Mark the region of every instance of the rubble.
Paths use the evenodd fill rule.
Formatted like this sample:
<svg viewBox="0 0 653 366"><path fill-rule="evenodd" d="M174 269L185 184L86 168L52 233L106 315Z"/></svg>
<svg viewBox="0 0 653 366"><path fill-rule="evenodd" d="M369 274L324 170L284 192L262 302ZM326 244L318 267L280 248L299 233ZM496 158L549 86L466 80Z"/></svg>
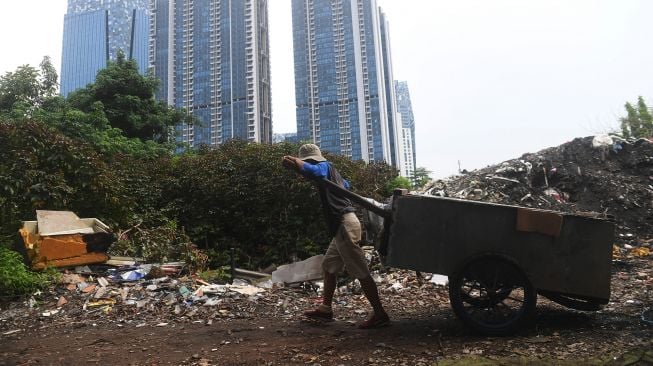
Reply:
<svg viewBox="0 0 653 366"><path fill-rule="evenodd" d="M475 200L576 213L588 212L600 217L613 218L616 222L620 248L627 244L636 247L651 247L649 239L653 238L653 143L647 139L625 140L615 136L602 136L577 138L562 145L523 155L519 158L434 182L424 190L425 194Z"/></svg>
<svg viewBox="0 0 653 366"><path fill-rule="evenodd" d="M323 337L332 337L336 340L363 339L354 351L335 346L334 359L326 352L314 357L316 344L296 344L289 340L293 333L302 338L306 329L299 320L303 311L322 300L319 286L286 286L276 283L267 289L236 278L233 284L211 283L190 275L124 280L119 276L109 276L106 266L90 266L92 274L64 273L59 284L22 302L8 304L0 314L0 332L3 343L37 335L66 333L77 339L88 334L125 332L136 339L148 339L161 331L169 330L174 339L198 332L197 337L206 337L195 326L212 329L217 338L204 346L206 350L218 349L212 364L234 363L239 355L223 359L230 348L240 346L253 352L262 347L276 353L268 355L275 364L286 364L294 358L303 360L318 357L323 364L337 364L346 359L356 363L366 360L373 351L374 363L389 364L415 364L417 358L423 357L433 363L435 357L455 358L470 354L500 355L504 348L523 356L532 355L542 347L549 347L546 352L567 358L571 355L591 355L595 348L568 348L576 343L599 344L608 329L626 329L627 337L614 337L615 342L623 338L624 345L646 335L646 323L650 318L653 271L646 258L625 256L622 262L616 262L612 300L601 313L593 313L589 327L604 330L578 338L578 328L573 328L563 336L557 335L571 325L558 326L550 317L574 320L574 312L566 308L562 314L559 306L540 299L541 317L545 317L522 343L520 336L509 338L506 347L482 337L468 337L461 330L450 309L445 276L390 269L372 271L384 303L396 324L379 332L358 333L354 324L367 316L370 309L357 280L340 282L336 293L334 307L337 324L314 330L314 342L324 342ZM378 258L367 248L372 260L371 268L378 268ZM371 350L365 346L366 338L374 339ZM253 339L265 340L266 347L253 343ZM427 353L413 350L436 347ZM197 347L187 355L202 354ZM575 316L581 324L588 321L583 317ZM119 273L130 266L110 271ZM160 352L170 355L163 347ZM98 298L101 289L107 290Z"/></svg>

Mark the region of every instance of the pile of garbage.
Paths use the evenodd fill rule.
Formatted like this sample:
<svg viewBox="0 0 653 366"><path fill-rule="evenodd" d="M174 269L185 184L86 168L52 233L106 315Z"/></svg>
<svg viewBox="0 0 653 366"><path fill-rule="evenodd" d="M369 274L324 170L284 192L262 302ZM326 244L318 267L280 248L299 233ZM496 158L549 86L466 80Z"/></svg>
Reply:
<svg viewBox="0 0 653 366"><path fill-rule="evenodd" d="M26 307L16 304L2 315L3 321L8 319L21 320L26 314L43 320L50 318L52 322L85 321L109 321L120 323L128 323L137 322L143 325L165 326L171 317L184 321L195 321L200 320L209 324L216 318L244 318L249 316L248 302L257 300L271 283L265 283L255 286L246 281L237 279L230 284L209 283L195 276L181 276L175 265L157 266L150 264L139 264L112 268L106 265L94 266L80 266L72 270L66 270L61 276L58 284L51 288L46 293L38 292L26 301ZM249 300L239 306L232 305L244 299Z"/></svg>
<svg viewBox="0 0 653 366"><path fill-rule="evenodd" d="M537 152L524 154L519 158L431 183L424 193L433 195L483 201L575 213L592 212L602 217L614 218L620 243L632 246L649 246L653 233L653 142L646 139L623 139L617 136L601 135L575 139L562 145Z"/></svg>
<svg viewBox="0 0 653 366"><path fill-rule="evenodd" d="M303 311L319 302L322 284L321 279L291 283L273 282L271 275L255 279L246 279L238 273L249 275L255 272L240 270L235 272L237 276L226 283L216 283L182 271L183 264L171 264L159 265L134 263L129 265L85 265L63 271L57 283L46 290L37 292L22 302L10 303L0 314L0 334L9 335L31 329L92 326L143 327L172 327L190 323L210 325L215 322L266 317L278 319L296 320ZM446 276L422 275L418 278L408 271L394 271L386 273L374 271L374 278L382 292L402 300L409 292L415 308L436 302L446 304L445 290ZM348 317L365 317L368 306L358 281L340 281L337 291L340 297L336 304L340 308L353 310L342 314ZM294 269L304 268L306 276L313 276L311 269L320 256L306 261L294 263ZM378 261L372 247L364 247L368 260ZM438 288L441 296L433 297L433 288ZM284 277L287 272L281 271L276 276Z"/></svg>

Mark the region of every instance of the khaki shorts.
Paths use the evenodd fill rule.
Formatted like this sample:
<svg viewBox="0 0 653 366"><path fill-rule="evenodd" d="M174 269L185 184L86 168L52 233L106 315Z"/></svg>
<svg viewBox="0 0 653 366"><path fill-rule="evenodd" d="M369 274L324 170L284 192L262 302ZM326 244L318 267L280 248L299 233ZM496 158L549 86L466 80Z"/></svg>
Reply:
<svg viewBox="0 0 653 366"><path fill-rule="evenodd" d="M342 216L342 220L337 232L330 244L326 252L323 264L323 268L327 273L336 274L342 271L344 266L349 274L355 278L362 279L371 276L368 267L363 251L359 245L361 238L361 225L355 213L347 213Z"/></svg>

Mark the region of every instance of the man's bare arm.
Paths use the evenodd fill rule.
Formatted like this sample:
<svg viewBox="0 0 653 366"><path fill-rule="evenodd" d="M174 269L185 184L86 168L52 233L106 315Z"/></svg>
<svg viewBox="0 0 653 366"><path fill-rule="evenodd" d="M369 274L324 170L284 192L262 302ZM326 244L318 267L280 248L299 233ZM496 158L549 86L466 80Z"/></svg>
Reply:
<svg viewBox="0 0 653 366"><path fill-rule="evenodd" d="M304 162L301 160L297 158L292 156L287 155L283 157L282 161L282 165L287 168L296 170L297 172L301 172L302 168L303 168Z"/></svg>

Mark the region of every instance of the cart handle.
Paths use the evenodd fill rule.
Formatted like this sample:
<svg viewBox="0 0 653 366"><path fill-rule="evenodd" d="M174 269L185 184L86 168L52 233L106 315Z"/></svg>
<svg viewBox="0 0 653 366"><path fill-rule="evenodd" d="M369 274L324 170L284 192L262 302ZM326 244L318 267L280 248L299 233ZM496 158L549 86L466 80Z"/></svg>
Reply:
<svg viewBox="0 0 653 366"><path fill-rule="evenodd" d="M343 196L347 198L361 206L366 209L375 213L376 214L385 218L389 218L391 216L391 212L377 206L363 197L346 189L331 181L323 178L316 181L320 184L325 185L327 189L334 191L338 195Z"/></svg>

